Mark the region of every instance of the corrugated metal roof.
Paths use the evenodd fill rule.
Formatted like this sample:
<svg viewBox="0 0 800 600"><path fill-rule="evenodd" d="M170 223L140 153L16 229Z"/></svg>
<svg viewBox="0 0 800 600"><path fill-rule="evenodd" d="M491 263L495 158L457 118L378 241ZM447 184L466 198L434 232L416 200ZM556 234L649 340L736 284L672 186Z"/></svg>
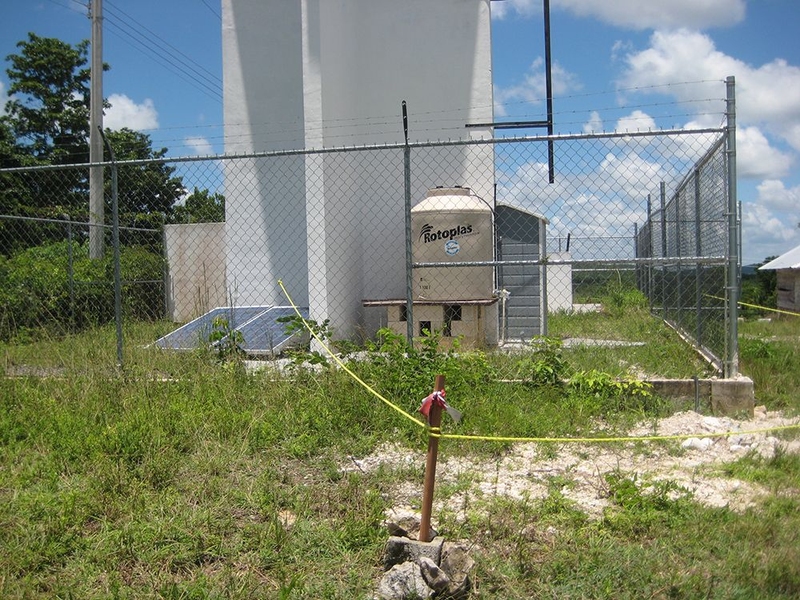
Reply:
<svg viewBox="0 0 800 600"><path fill-rule="evenodd" d="M760 267L759 270L768 270L791 269L800 269L800 246L797 246L784 254Z"/></svg>

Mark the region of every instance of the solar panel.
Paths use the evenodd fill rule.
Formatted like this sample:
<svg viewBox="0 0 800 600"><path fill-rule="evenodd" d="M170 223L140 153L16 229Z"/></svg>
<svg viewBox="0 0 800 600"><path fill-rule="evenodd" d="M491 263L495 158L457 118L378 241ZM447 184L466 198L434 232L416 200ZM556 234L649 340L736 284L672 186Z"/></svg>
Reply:
<svg viewBox="0 0 800 600"><path fill-rule="evenodd" d="M227 326L232 330L241 333L242 341L240 345L245 352L254 355L271 355L279 352L287 346L294 336L285 333L285 325L276 321L281 317L292 316L296 314L292 307L282 306L239 306L235 307L218 307L182 326L155 342L157 347L176 350L190 350L210 344L209 337L214 329L214 319L219 318L227 319ZM303 318L308 318L308 308L299 308ZM227 342L227 337L215 343L220 344Z"/></svg>

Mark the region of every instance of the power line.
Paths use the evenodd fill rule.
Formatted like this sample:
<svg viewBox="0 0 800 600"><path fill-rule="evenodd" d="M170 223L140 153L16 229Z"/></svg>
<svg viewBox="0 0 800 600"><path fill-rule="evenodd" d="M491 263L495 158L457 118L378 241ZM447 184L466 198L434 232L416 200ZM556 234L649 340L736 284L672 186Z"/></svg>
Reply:
<svg viewBox="0 0 800 600"><path fill-rule="evenodd" d="M134 34L120 27L113 20L106 23L123 38L127 38L127 43L132 47L147 56L178 77L211 98L217 100L222 100L222 95L220 89L187 74L185 72L156 51L145 41L136 38Z"/></svg>
<svg viewBox="0 0 800 600"><path fill-rule="evenodd" d="M122 10L112 7L110 15L106 17L106 21L111 28L126 39L126 43L162 66L203 93L216 100L222 100L221 79L200 65L195 61L151 31ZM142 29L147 32L143 34Z"/></svg>
<svg viewBox="0 0 800 600"><path fill-rule="evenodd" d="M208 8L211 13L221 21L221 15L214 10L208 3L206 0L201 0L204 5Z"/></svg>
<svg viewBox="0 0 800 600"><path fill-rule="evenodd" d="M185 64L195 72L199 74L205 79L214 84L221 87L221 78L207 69L202 65L147 27L123 10L118 8L106 0L106 6L110 6L112 14L116 11L122 14L126 18L119 20L126 25L132 23L144 30L157 41L156 45L162 48L165 46L177 53L185 59L179 62Z"/></svg>

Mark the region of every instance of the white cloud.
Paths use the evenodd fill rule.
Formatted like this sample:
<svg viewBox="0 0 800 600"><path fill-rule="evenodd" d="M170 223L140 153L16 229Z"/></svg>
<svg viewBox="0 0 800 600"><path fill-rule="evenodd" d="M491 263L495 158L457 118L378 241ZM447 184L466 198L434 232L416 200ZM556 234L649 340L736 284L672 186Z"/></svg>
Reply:
<svg viewBox="0 0 800 600"><path fill-rule="evenodd" d="M502 2L493 2L491 5L491 13L493 18L499 19L503 19L513 14L516 14L523 17L528 17L542 14L542 4L541 0L505 0Z"/></svg>
<svg viewBox="0 0 800 600"><path fill-rule="evenodd" d="M602 132L604 127L602 119L597 111L592 111L588 120L584 125L583 128L584 133L591 133Z"/></svg>
<svg viewBox="0 0 800 600"><path fill-rule="evenodd" d="M720 81L731 75L736 77L736 107L738 120L750 124L762 124L771 132L781 136L800 150L800 67L790 65L784 60L778 59L756 68L717 50L711 38L704 34L684 29L670 32L658 31L651 36L649 49L626 54L626 70L620 82L623 87L670 86L659 91L669 94L682 101L695 101L702 92L718 106L720 102ZM701 85L681 85L693 81L705 82ZM699 111L704 107L695 104Z"/></svg>
<svg viewBox="0 0 800 600"><path fill-rule="evenodd" d="M547 97L546 90L546 81L544 59L538 56L530 66L521 83L506 88L498 87L494 89L495 109L495 114L499 116L507 116L507 105L514 103L539 104L544 103ZM551 65L552 87L554 96L564 95L572 91L579 90L581 86L577 76L567 71L556 62Z"/></svg>
<svg viewBox="0 0 800 600"><path fill-rule="evenodd" d="M658 190L659 181L675 179L662 165L636 153L637 145L633 143L610 149L597 140L586 140L559 146L560 155L576 153L583 157L581 166L571 171L562 171L558 163L556 181L552 184L548 184L548 165L545 161L526 162L504 172L498 181L497 199L541 214L549 219L548 234L552 239L570 233L581 238L581 243L574 247L575 257L590 258L630 257L633 247L631 242L635 224L645 222L648 193Z"/></svg>
<svg viewBox="0 0 800 600"><path fill-rule="evenodd" d="M628 0L554 0L553 7L567 10L581 17L594 17L616 26L636 29L657 28L661 29L682 27L701 28L716 26L728 26L740 22L745 16L745 0L682 0L656 1Z"/></svg>
<svg viewBox="0 0 800 600"><path fill-rule="evenodd" d="M758 262L769 256L779 255L800 243L800 230L797 226L800 219L800 186L787 188L782 181L775 179L766 179L757 186L757 199L753 202L742 202L742 223L743 259L745 263Z"/></svg>
<svg viewBox="0 0 800 600"><path fill-rule="evenodd" d="M784 248L781 252L785 252L786 243L798 238L797 223L788 220L776 214L761 204L748 203L742 204L742 220L743 242L745 246L751 244L762 247L777 248ZM774 254L776 250L768 250L760 253Z"/></svg>
<svg viewBox="0 0 800 600"><path fill-rule="evenodd" d="M742 177L763 178L772 178L784 176L788 173L792 163L791 157L770 145L768 140L757 127L739 127L736 132L737 168L737 174Z"/></svg>
<svg viewBox="0 0 800 600"><path fill-rule="evenodd" d="M210 142L206 138L198 136L193 136L185 138L185 145L189 147L194 154L200 156L205 156L213 153L213 148Z"/></svg>
<svg viewBox="0 0 800 600"><path fill-rule="evenodd" d="M774 178L786 175L792 164L792 158L785 152L775 147L781 140L796 150L800 150L800 68L779 60L755 67L717 50L711 38L704 34L684 29L670 32L658 31L651 36L649 48L639 52L630 52L624 58L626 68L619 84L625 88L650 89L673 97L698 113L694 122L718 127L724 106L722 81L732 74L736 79L737 145L739 172L742 177Z"/></svg>
<svg viewBox="0 0 800 600"><path fill-rule="evenodd" d="M551 8L567 10L580 17L592 17L616 26L636 29L657 28L677 28L681 27L702 28L716 26L728 26L742 21L745 15L745 0L672 0L659 2L654 0L552 0ZM498 19L504 19L513 15L525 18L543 15L542 0L505 0L492 3L492 17Z"/></svg>
<svg viewBox="0 0 800 600"><path fill-rule="evenodd" d="M111 94L108 99L110 106L104 116L104 126L116 130L123 128L127 128L137 131L157 129L159 125L158 120L158 114L151 99L146 99L139 105L124 94Z"/></svg>
<svg viewBox="0 0 800 600"><path fill-rule="evenodd" d="M800 186L787 189L781 180L767 179L757 186L759 203L774 210L792 212L796 213L797 220L800 220Z"/></svg>
<svg viewBox="0 0 800 600"><path fill-rule="evenodd" d="M652 131L658 129L654 119L642 111L636 110L629 115L619 119L616 126L616 131L621 132L629 132Z"/></svg>
<svg viewBox="0 0 800 600"><path fill-rule="evenodd" d="M707 81L706 89L709 93L716 92L715 97L719 97L719 82L729 75L736 75L747 68L741 61L716 50L712 39L705 34L685 29L674 31L657 31L652 34L649 48L639 52L632 51L623 57L626 64L626 70L621 80L622 87L639 87L673 85L675 87L663 91L682 99L694 99L697 93L697 86L688 87L679 85L688 81Z"/></svg>

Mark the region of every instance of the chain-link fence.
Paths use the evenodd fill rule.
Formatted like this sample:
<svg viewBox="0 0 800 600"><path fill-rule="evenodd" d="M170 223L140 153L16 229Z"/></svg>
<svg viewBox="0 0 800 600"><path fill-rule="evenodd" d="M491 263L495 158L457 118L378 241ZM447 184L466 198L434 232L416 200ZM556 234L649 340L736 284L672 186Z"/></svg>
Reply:
<svg viewBox="0 0 800 600"><path fill-rule="evenodd" d="M319 323L327 322L336 337L364 340L384 326L413 337L432 330L470 345L507 344L547 333L547 314L578 311L597 302L609 285L637 287L648 296L653 311L689 335L720 365L730 360L730 270L731 252L730 199L726 128L652 133L601 134L369 146L104 165L118 170L117 194L120 212L119 251L123 319L163 319L190 324L179 345L198 338L196 324L223 307L252 355L279 351L282 340L274 319L288 302L278 283L280 279L304 313ZM79 168L0 170L0 175L16 198L16 212L0 217L2 334L7 340L27 328L56 325L66 332L113 319L113 237L107 227L105 256L89 257L87 166ZM548 144L554 148L555 179L549 182ZM178 199L158 210L145 211L172 194Z"/></svg>
<svg viewBox="0 0 800 600"><path fill-rule="evenodd" d="M118 227L118 243L114 243L114 232L110 225L88 225L86 210L70 214L64 204L54 201L53 205L45 207L27 206L16 215L0 215L0 243L3 249L0 257L0 340L25 340L39 332L58 335L114 322L116 310L115 285L120 287L119 302L122 315L128 320L155 320L165 318L165 272L163 229L160 215L140 225L134 223ZM53 182L52 199L56 199L63 188L52 171L15 172L18 181L37 182L37 175L46 174L45 180ZM92 227L110 250L96 259L89 256L89 240ZM68 180L75 170L62 170ZM116 246L120 251L118 258L112 251ZM115 278L117 264L120 275Z"/></svg>
<svg viewBox="0 0 800 600"><path fill-rule="evenodd" d="M662 184L655 200L648 196L648 219L637 235L637 253L639 257L652 260L637 269L637 282L649 297L651 310L691 338L696 346L717 362L727 356L728 330L727 294L728 270L728 225L727 163L723 138L717 142L674 191L669 192Z"/></svg>

